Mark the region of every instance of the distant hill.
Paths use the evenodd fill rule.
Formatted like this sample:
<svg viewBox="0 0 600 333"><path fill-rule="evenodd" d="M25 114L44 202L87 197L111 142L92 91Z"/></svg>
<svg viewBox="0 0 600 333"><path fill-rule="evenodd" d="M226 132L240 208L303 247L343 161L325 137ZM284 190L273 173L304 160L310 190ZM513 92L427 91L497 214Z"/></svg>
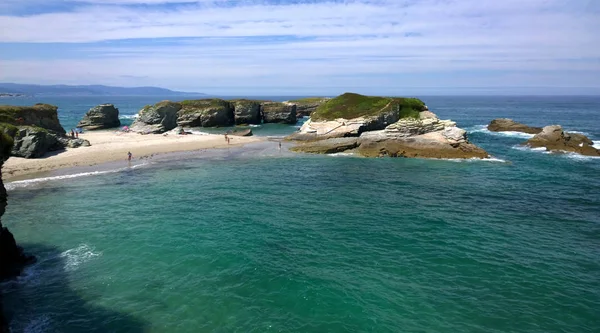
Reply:
<svg viewBox="0 0 600 333"><path fill-rule="evenodd" d="M30 96L158 96L185 95L192 96L206 95L201 93L195 93L175 91L163 88L153 87L118 87L98 85L34 85L26 84L0 83L0 93L22 94Z"/></svg>

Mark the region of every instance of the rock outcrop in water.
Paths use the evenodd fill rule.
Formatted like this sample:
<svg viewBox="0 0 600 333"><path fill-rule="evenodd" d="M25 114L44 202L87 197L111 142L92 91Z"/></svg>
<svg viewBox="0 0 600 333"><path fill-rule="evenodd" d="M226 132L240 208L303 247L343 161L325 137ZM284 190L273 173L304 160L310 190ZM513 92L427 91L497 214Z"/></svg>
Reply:
<svg viewBox="0 0 600 333"><path fill-rule="evenodd" d="M84 116L82 120L78 123L77 127L84 128L88 130L92 130L105 129L118 127L122 124L119 119L119 110L115 108L113 104L102 104L97 106L90 109Z"/></svg>
<svg viewBox="0 0 600 333"><path fill-rule="evenodd" d="M261 109L264 123L275 123L292 124L296 124L297 120L297 106L293 104L274 102L265 102L261 104Z"/></svg>
<svg viewBox="0 0 600 333"><path fill-rule="evenodd" d="M162 133L174 129L177 125L177 119L178 111L182 109L182 104L169 101L163 101L151 106L149 104L139 111L138 116L132 124L130 128L133 131L146 134L155 133Z"/></svg>
<svg viewBox="0 0 600 333"><path fill-rule="evenodd" d="M541 132L543 128L535 127L531 127L526 125L507 118L499 118L491 121L489 125L487 126L488 130L496 132L502 132L506 131L519 132L530 134L537 134Z"/></svg>
<svg viewBox="0 0 600 333"><path fill-rule="evenodd" d="M587 156L600 156L600 150L593 147L594 142L584 135L577 133L572 133L564 132L561 126L557 125L545 126L542 131L523 144L533 148L545 147L547 151L556 152L572 152Z"/></svg>
<svg viewBox="0 0 600 333"><path fill-rule="evenodd" d="M24 253L22 248L17 245L13 235L7 228L3 226L0 219L0 281L19 275L24 266L35 261L35 258ZM8 134L0 133L0 218L4 214L7 203L7 193L1 178L1 171L3 164L9 156L12 149L13 140ZM9 332L8 322L4 316L2 305L1 293L0 295L0 332Z"/></svg>
<svg viewBox="0 0 600 333"><path fill-rule="evenodd" d="M10 137L14 142L11 152L13 156L29 158L37 158L42 157L48 152L64 149L66 147L90 146L88 140L68 138L58 119L57 110L56 106L44 104L37 104L31 107L17 106L0 106L0 131Z"/></svg>
<svg viewBox="0 0 600 333"><path fill-rule="evenodd" d="M441 120L433 113L429 111L422 101L415 99L372 97L347 93L328 101L320 106L298 132L291 135L285 139L302 142L290 150L301 152L318 153L333 153L351 150L362 156L371 157L389 156L395 157L454 158L485 158L489 156L485 151L469 142L465 131L457 127L455 123L449 120Z"/></svg>

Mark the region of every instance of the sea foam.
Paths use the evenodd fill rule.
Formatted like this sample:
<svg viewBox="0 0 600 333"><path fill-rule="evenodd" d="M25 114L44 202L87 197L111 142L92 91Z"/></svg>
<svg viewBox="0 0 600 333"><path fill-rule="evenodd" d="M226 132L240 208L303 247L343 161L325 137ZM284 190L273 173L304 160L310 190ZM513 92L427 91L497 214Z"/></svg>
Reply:
<svg viewBox="0 0 600 333"><path fill-rule="evenodd" d="M72 271L76 269L80 265L96 257L101 256L102 252L95 252L93 247L86 244L82 244L76 248L70 249L61 253L59 256L65 260L64 265L64 269L67 271Z"/></svg>
<svg viewBox="0 0 600 333"><path fill-rule="evenodd" d="M491 135L509 137L521 138L525 138L528 139L533 137L535 135L526 133L511 131L495 132L487 129L487 125L476 125L474 126L466 129L468 133L483 133Z"/></svg>
<svg viewBox="0 0 600 333"><path fill-rule="evenodd" d="M134 115L121 115L120 114L119 119L135 119L139 116L136 114Z"/></svg>
<svg viewBox="0 0 600 333"><path fill-rule="evenodd" d="M65 175L45 177L16 181L5 183L5 187L7 191L14 190L12 189L27 187L43 182L76 178L82 177L99 175L119 172L124 171L130 169L134 169L148 164L143 162L143 164L139 164L129 167L122 168L110 170L100 171L95 171Z"/></svg>

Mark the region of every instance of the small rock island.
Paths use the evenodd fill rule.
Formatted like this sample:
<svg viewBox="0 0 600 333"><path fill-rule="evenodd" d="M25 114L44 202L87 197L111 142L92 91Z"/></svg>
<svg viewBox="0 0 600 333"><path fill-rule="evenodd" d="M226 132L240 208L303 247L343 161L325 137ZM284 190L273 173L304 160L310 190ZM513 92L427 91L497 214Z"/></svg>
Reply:
<svg viewBox="0 0 600 333"><path fill-rule="evenodd" d="M285 139L300 143L291 149L298 152L317 153L333 153L350 151L366 157L379 157L383 156L398 157L446 158L486 158L490 155L484 150L472 144L467 140L466 131L457 127L455 122L448 120L440 120L421 100L414 98L405 98L366 96L353 93L347 93L321 103L312 113L310 118L298 131Z"/></svg>
<svg viewBox="0 0 600 333"><path fill-rule="evenodd" d="M546 148L546 151L557 153L575 153L587 156L600 156L600 150L596 149L592 140L582 134L565 132L560 125L552 125L541 128L537 127L531 127L515 121L511 119L502 118L492 120L488 126L488 130L498 132L509 131L520 132L530 134L535 134L532 138L521 144L533 148Z"/></svg>
<svg viewBox="0 0 600 333"><path fill-rule="evenodd" d="M89 130L108 129L118 127L122 124L119 119L119 110L112 104L102 104L97 106L90 109L84 116L82 120L78 123L77 127L83 128Z"/></svg>

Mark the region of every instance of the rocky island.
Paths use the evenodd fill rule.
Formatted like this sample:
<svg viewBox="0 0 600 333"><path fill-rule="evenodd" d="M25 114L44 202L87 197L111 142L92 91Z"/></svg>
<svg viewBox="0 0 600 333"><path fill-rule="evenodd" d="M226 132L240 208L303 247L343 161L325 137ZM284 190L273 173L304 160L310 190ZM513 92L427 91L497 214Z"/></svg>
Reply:
<svg viewBox="0 0 600 333"><path fill-rule="evenodd" d="M119 119L119 110L112 104L102 104L97 106L90 109L84 116L82 120L78 123L77 127L83 128L89 130L107 129L112 128L118 127L122 124Z"/></svg>
<svg viewBox="0 0 600 333"><path fill-rule="evenodd" d="M42 157L48 152L61 150L67 147L73 148L90 145L87 140L70 138L65 135L65 131L59 122L57 113L58 107L46 104L37 104L30 107L24 106L16 106L0 105L0 132L5 134L13 140L11 155L20 157L31 158L37 158Z"/></svg>
<svg viewBox="0 0 600 333"><path fill-rule="evenodd" d="M488 130L497 132L508 131L520 132L530 134L536 134L521 145L533 148L546 148L546 151L557 153L575 153L587 156L600 156L600 150L596 149L592 140L582 134L565 132L560 125L552 125L541 128L537 127L531 127L515 121L511 119L502 118L492 120L488 126Z"/></svg>
<svg viewBox="0 0 600 333"><path fill-rule="evenodd" d="M486 151L472 144L467 139L465 130L456 127L456 123L449 120L441 120L429 110L421 100L414 98L381 97L367 96L351 93L346 93L322 103L311 115L298 132L289 136L285 139L300 143L291 149L298 152L319 153L329 153L351 151L366 157L379 157L383 156L398 157L446 158L485 158L489 156Z"/></svg>

